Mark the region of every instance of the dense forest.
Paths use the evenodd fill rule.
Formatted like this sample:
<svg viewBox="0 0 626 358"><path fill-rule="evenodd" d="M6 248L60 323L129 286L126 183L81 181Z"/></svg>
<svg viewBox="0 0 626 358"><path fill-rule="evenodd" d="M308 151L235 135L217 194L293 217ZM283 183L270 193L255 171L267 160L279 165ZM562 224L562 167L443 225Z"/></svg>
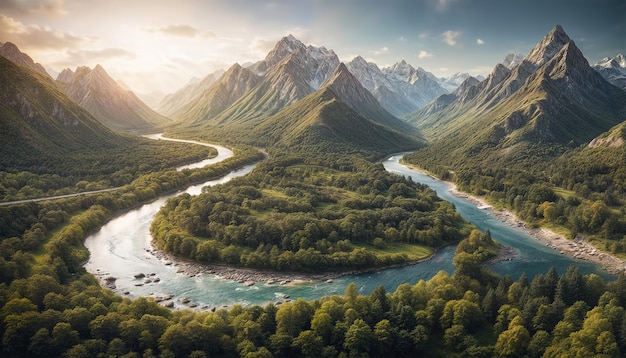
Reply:
<svg viewBox="0 0 626 358"><path fill-rule="evenodd" d="M301 157L294 155L273 155L253 172L228 184L205 188L204 194L196 196L182 195L170 199L154 220L151 229L158 247L176 255L207 263L222 263L253 268L313 272L330 271L387 266L423 258L399 254L385 254L384 249L401 243L436 248L461 240L467 233L467 226L452 205L440 199L427 187L400 176L387 173L380 162L375 164L355 156ZM368 248L377 248L380 253L375 253Z"/></svg>
<svg viewBox="0 0 626 358"><path fill-rule="evenodd" d="M442 166L441 158L447 153L439 153L436 157L427 151L419 151L405 157L406 162L418 165L430 171L441 178L454 181L461 190L484 197L496 206L512 209L521 219L534 225L543 225L564 233L571 238L581 235L592 241L600 248L616 254L626 254L626 166L626 146L611 147L605 146L593 148L584 146L568 150L563 154L545 153L543 148L530 146L528 151L517 154L523 157L513 165L500 165L494 160L489 167L476 164L481 155L467 157L463 163L449 162Z"/></svg>
<svg viewBox="0 0 626 358"><path fill-rule="evenodd" d="M35 160L7 153L6 157L0 157L0 202L14 201L35 198L63 195L72 193L118 187L128 184L141 175L166 169L179 164L193 162L217 155L215 148L197 145L193 146L186 143L165 142L137 137L117 147L78 151L61 155L52 154Z"/></svg>
<svg viewBox="0 0 626 358"><path fill-rule="evenodd" d="M0 327L2 355L7 357L40 356L93 357L196 357L219 356L266 357L313 356L334 357L379 356L536 357L589 356L620 357L626 350L626 275L608 284L595 274L583 276L574 265L560 276L554 269L530 279L523 275L515 282L508 277L497 277L482 266L483 261L494 255L497 247L488 233L473 232L457 246L454 262L457 269L453 275L441 272L428 281L421 280L414 285L402 284L391 294L380 285L367 295L360 295L355 284L348 285L344 295L335 295L308 302L299 299L279 306L272 304L244 307L237 305L214 312L185 310L172 311L147 298L127 299L100 287L95 278L66 256L56 254L57 250L81 251L81 236L55 243L63 233L76 225L90 225L85 214L76 216L46 244L46 254L20 246L25 238L4 239L2 243L3 263L0 291ZM103 207L97 206L89 210L89 216L93 219Z"/></svg>

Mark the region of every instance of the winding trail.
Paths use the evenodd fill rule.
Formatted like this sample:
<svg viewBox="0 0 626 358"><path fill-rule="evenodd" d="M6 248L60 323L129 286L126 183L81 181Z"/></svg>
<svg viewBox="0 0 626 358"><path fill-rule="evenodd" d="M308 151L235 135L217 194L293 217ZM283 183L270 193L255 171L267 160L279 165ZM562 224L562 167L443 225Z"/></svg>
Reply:
<svg viewBox="0 0 626 358"><path fill-rule="evenodd" d="M5 202L0 203L0 206L7 206L28 203L60 199L73 197L92 194L114 191L121 189L123 187L116 187L112 188L98 190L76 193L49 197L37 198L21 200L17 201Z"/></svg>

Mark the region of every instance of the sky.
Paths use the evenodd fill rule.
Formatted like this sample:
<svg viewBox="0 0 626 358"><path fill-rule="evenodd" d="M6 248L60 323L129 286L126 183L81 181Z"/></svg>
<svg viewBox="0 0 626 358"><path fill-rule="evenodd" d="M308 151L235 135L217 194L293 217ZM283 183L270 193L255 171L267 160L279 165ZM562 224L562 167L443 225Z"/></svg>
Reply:
<svg viewBox="0 0 626 358"><path fill-rule="evenodd" d="M110 75L140 94L155 91L171 94L194 77L201 78L217 70L225 70L236 62L242 64L261 60L283 36L291 34L307 45L322 46L333 50L344 63L359 55L383 68L402 60L443 77L459 72L485 76L509 53L527 54L534 45L557 24L561 25L591 63L626 52L626 1L620 0L280 0L0 0L0 42L12 42L45 67L59 72L65 68L102 65Z"/></svg>

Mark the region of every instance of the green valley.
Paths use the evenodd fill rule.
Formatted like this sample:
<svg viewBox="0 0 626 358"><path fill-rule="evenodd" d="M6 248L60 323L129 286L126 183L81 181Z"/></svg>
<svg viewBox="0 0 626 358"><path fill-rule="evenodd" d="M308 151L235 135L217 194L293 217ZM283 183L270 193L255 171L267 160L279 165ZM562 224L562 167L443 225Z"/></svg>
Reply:
<svg viewBox="0 0 626 358"><path fill-rule="evenodd" d="M0 201L10 205L0 205L0 357L211 357L620 357L626 354L626 260L609 269L551 247L550 241L532 242L532 228L547 228L567 238L559 240L582 252L582 243L595 245L587 254L600 258L626 257L626 92L618 86L626 76L622 54L593 65L558 24L524 56L511 54L485 78L461 72L442 78L404 61L377 67L402 53L443 69L454 61L478 68L465 53L526 46L536 40L527 25L558 14L581 27L572 32L585 49L608 54L611 31L624 30L614 19L626 6L614 0L588 6L533 1L524 5L450 1L369 3L281 2L244 4L182 1L175 6L141 0L120 7L67 0L58 2L0 2L0 41L24 41L24 47L50 61L42 66L9 42L0 45ZM398 163L417 166L523 219L516 228L494 219L492 209L449 199L447 184L425 175L417 177ZM193 77L177 91L181 78L226 65L203 78ZM288 29L308 39L310 46L290 35L269 41ZM49 197L100 189L114 190L53 199ZM141 135L161 133L180 142L149 139ZM159 114L142 101L161 97ZM344 44L341 55L316 43ZM205 167L179 168L209 158L218 158ZM346 54L358 51L369 54L349 61ZM584 9L584 23L571 13ZM7 203L30 198L46 198L42 201ZM131 91L126 83L139 86L143 93ZM524 36L514 34L524 21Z"/></svg>

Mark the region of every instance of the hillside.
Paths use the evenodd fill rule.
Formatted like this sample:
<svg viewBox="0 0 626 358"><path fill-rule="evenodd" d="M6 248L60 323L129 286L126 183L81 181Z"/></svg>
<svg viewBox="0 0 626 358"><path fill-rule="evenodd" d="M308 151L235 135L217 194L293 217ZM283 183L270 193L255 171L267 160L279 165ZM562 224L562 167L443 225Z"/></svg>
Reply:
<svg viewBox="0 0 626 358"><path fill-rule="evenodd" d="M3 138L0 148L3 157L2 170L10 169L15 170L29 165L34 160L48 160L78 150L94 150L113 147L130 140L116 134L93 118L88 112L60 91L50 77L25 67L18 66L0 55L0 82L3 84L0 91L0 119L3 130Z"/></svg>
<svg viewBox="0 0 626 358"><path fill-rule="evenodd" d="M31 57L25 53L21 52L18 47L14 44L10 42L7 42L3 44L0 43L0 55L6 58L19 65L25 66L36 71L45 76L50 77L43 66L39 63L35 63Z"/></svg>
<svg viewBox="0 0 626 358"><path fill-rule="evenodd" d="M238 64L234 64L219 78L214 83L204 90L198 90L195 96L187 102L168 112L174 118L178 121L176 126L182 126L186 127L195 126L201 126L218 115L251 90L260 82L261 78L248 69L242 67Z"/></svg>

